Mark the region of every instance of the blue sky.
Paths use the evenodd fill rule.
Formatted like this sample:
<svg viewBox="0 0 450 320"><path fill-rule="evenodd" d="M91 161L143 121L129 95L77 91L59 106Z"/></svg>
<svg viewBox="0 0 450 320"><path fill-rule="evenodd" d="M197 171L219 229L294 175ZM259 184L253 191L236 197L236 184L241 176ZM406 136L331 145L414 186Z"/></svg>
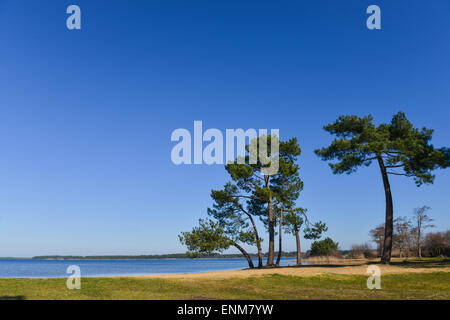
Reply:
<svg viewBox="0 0 450 320"><path fill-rule="evenodd" d="M433 143L437 146L449 146L450 59L450 5L448 1L290 1L36 1L0 0L0 256L26 256L50 254L151 254L185 252L176 235L195 225L211 204L209 190L220 188L228 179L222 165L176 166L170 160L172 130L179 128L193 129L193 120L202 120L204 128L278 128L282 138L298 137L302 151L300 162L302 179L306 183L297 205L308 208L312 219L325 221L329 227L329 234L344 250L352 244L368 241L368 230L384 221L384 196L379 169L374 165L351 175L333 175L327 165L313 154L314 149L328 144L332 138L321 128L342 114L373 115L377 123L389 121L393 114L402 109L416 126L435 128ZM450 171L437 171L434 185L417 188L412 180L402 177L391 177L395 216L411 215L414 207L429 205L438 231L450 227L449 205ZM82 12L82 30L69 31L66 27L66 7L71 4L79 5ZM372 3L381 7L382 30L366 29L366 9ZM296 250L293 236L286 235L285 250ZM303 240L303 249L309 248L309 241Z"/></svg>

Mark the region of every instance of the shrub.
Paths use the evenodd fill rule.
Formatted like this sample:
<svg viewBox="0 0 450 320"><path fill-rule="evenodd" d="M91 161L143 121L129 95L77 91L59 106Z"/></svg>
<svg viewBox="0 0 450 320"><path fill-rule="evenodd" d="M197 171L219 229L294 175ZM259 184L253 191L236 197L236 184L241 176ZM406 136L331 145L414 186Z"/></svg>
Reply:
<svg viewBox="0 0 450 320"><path fill-rule="evenodd" d="M423 247L424 255L429 256L450 256L450 230L444 232L437 232L435 233L431 232L426 235L423 243Z"/></svg>
<svg viewBox="0 0 450 320"><path fill-rule="evenodd" d="M338 243L333 241L331 238L328 237L322 240L313 242L311 245L311 256L327 256L336 254L338 247Z"/></svg>
<svg viewBox="0 0 450 320"><path fill-rule="evenodd" d="M349 256L354 259L358 259L365 258L367 259L376 257L376 255L367 243L363 244L357 245L352 245L352 247L349 253Z"/></svg>

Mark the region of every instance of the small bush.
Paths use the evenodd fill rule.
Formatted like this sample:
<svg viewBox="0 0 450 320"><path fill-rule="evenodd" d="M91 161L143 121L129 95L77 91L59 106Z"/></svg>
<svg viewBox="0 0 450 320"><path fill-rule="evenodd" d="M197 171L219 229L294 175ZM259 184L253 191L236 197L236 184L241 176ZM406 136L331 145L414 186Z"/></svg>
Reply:
<svg viewBox="0 0 450 320"><path fill-rule="evenodd" d="M338 247L338 243L333 241L331 238L328 237L323 240L313 242L311 245L311 251L310 255L313 256L328 256L336 254Z"/></svg>

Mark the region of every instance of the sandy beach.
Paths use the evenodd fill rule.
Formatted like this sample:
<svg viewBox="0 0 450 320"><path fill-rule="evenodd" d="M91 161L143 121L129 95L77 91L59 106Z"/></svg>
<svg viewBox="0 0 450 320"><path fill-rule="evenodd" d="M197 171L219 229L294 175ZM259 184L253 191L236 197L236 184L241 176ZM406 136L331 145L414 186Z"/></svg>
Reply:
<svg viewBox="0 0 450 320"><path fill-rule="evenodd" d="M185 274L167 274L149 275L131 276L134 278L152 278L175 279L194 279L198 278L207 279L217 279L240 278L255 277L270 274L274 274L298 276L313 276L327 274L354 275L367 275L367 268L369 265L367 261L353 261L321 265L310 265L286 267L274 268L252 269L221 271ZM421 267L409 266L387 265L376 264L381 270L381 274L421 273L446 272L450 272L450 267Z"/></svg>

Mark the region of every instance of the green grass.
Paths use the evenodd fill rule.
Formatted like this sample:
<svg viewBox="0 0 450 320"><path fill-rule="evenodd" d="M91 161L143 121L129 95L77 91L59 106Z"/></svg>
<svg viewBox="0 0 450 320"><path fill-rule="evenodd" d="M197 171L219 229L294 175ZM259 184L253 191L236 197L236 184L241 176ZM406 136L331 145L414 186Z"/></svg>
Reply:
<svg viewBox="0 0 450 320"><path fill-rule="evenodd" d="M384 275L381 279L381 290L369 290L366 286L367 276L324 274L319 276L301 277L275 274L258 277L224 279L220 280L204 279L161 279L123 278L82 278L81 290L67 290L66 285L66 279L0 279L0 299L450 299L450 275L447 271L433 273L412 273Z"/></svg>

